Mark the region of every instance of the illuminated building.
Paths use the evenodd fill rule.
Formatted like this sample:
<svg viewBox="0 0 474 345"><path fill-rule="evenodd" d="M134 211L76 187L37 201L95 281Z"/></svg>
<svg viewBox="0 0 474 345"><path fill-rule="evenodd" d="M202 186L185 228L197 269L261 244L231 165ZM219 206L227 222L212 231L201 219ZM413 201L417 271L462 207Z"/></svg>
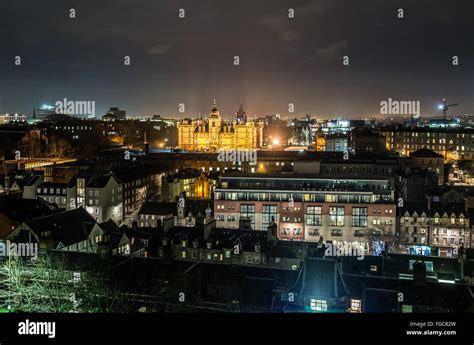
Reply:
<svg viewBox="0 0 474 345"><path fill-rule="evenodd" d="M27 121L27 117L25 115L19 114L3 114L5 115L0 115L0 124L8 124L13 122L16 123L21 122L25 122Z"/></svg>
<svg viewBox="0 0 474 345"><path fill-rule="evenodd" d="M185 150L194 151L216 151L220 149L255 149L261 147L262 129L262 125L254 121L248 120L247 119L241 107L235 118L231 123L227 123L221 119L220 113L215 102L207 120L202 119L194 120L186 119L178 122L177 126L178 130L178 147Z"/></svg>
<svg viewBox="0 0 474 345"><path fill-rule="evenodd" d="M471 247L470 238L469 215L462 204L446 204L431 202L422 202L418 203L406 203L404 207L399 210L400 231L401 235L400 241L412 254L435 255L452 257L457 255L458 248L462 245L466 248Z"/></svg>
<svg viewBox="0 0 474 345"><path fill-rule="evenodd" d="M407 156L412 152L423 148L427 148L434 151L439 154L443 155L446 160L461 160L465 159L469 160L474 158L474 129L470 128L436 128L422 127L406 128L391 126L381 129L381 133L385 135L386 146L387 150L391 150L396 151L403 155Z"/></svg>
<svg viewBox="0 0 474 345"><path fill-rule="evenodd" d="M266 174L223 174L215 190L214 197L214 212L218 227L238 228L240 218L249 219L253 230L266 230L273 220L277 225L278 237L283 240L318 241L321 235L325 240L361 242L368 245L369 238L381 238L386 235L391 236L395 233L396 207L394 200L394 190L388 179L345 179L315 178L314 175L302 174L274 175Z"/></svg>
<svg viewBox="0 0 474 345"><path fill-rule="evenodd" d="M317 131L315 135L315 150L318 151L325 151L326 147L326 138L322 131Z"/></svg>
<svg viewBox="0 0 474 345"><path fill-rule="evenodd" d="M127 120L126 119L126 112L125 110L121 110L117 107L111 107L103 117L102 115L102 120L105 121Z"/></svg>
<svg viewBox="0 0 474 345"><path fill-rule="evenodd" d="M417 168L421 168L433 172L437 176L439 185L443 185L445 183L444 178L444 156L426 148L424 148L410 153L410 158L413 166Z"/></svg>
<svg viewBox="0 0 474 345"><path fill-rule="evenodd" d="M40 107L35 109L34 108L33 116L33 120L40 121L44 120L49 116L55 114L55 108L53 105L45 104Z"/></svg>
<svg viewBox="0 0 474 345"><path fill-rule="evenodd" d="M84 176L78 176L76 180L76 198L75 203L76 207L83 206L90 215L98 222L103 222L111 219L119 225L123 219L123 183L113 175L105 175L96 177Z"/></svg>
<svg viewBox="0 0 474 345"><path fill-rule="evenodd" d="M154 169L138 165L134 165L129 167L116 169L115 173L117 177L123 184L123 208L124 216L132 216L141 208L146 199L152 196L158 197L161 193L162 181L163 174Z"/></svg>
<svg viewBox="0 0 474 345"><path fill-rule="evenodd" d="M348 140L347 135L339 133L335 134L330 134L326 135L325 140L325 151L329 151L344 152L348 151Z"/></svg>
<svg viewBox="0 0 474 345"><path fill-rule="evenodd" d="M202 171L195 169L187 169L175 174L169 174L165 180L163 187L163 196L167 201L173 202L181 195L185 196L188 198L205 199L209 199L216 182L214 179L210 178Z"/></svg>

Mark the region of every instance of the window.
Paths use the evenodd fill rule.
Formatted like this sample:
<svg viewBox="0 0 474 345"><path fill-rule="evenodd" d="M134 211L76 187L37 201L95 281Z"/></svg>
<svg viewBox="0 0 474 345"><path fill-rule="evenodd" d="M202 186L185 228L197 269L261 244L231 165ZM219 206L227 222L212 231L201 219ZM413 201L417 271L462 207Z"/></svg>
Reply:
<svg viewBox="0 0 474 345"><path fill-rule="evenodd" d="M329 212L329 225L332 226L344 226L344 207L330 207Z"/></svg>
<svg viewBox="0 0 474 345"><path fill-rule="evenodd" d="M273 222L276 222L277 216L277 206L275 205L263 205L262 220L262 230L267 230L269 225Z"/></svg>
<svg viewBox="0 0 474 345"><path fill-rule="evenodd" d="M308 206L307 209L307 218L306 225L315 226L321 226L322 224L322 207L320 206Z"/></svg>
<svg viewBox="0 0 474 345"><path fill-rule="evenodd" d="M250 205L242 204L240 207L240 214L241 218L244 217L251 220L251 228L254 229L255 227L255 205Z"/></svg>
<svg viewBox="0 0 474 345"><path fill-rule="evenodd" d="M351 299L351 308L352 312L361 312L361 300L355 299Z"/></svg>
<svg viewBox="0 0 474 345"><path fill-rule="evenodd" d="M311 299L310 302L310 309L314 311L327 311L327 302L326 300L316 299Z"/></svg>
<svg viewBox="0 0 474 345"><path fill-rule="evenodd" d="M355 227L367 227L367 216L368 212L366 207L356 208L358 207L353 207L352 210L352 226Z"/></svg>

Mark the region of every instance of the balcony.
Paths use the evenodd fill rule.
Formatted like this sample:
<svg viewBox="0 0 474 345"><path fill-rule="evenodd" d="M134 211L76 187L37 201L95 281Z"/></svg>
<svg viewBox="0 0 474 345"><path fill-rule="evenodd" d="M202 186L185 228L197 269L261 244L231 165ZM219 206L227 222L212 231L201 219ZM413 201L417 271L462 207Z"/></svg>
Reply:
<svg viewBox="0 0 474 345"><path fill-rule="evenodd" d="M355 230L354 232L354 236L357 237L364 237L366 235L365 230Z"/></svg>
<svg viewBox="0 0 474 345"><path fill-rule="evenodd" d="M340 229L332 229L331 232L331 236L342 236L343 234L342 230Z"/></svg>

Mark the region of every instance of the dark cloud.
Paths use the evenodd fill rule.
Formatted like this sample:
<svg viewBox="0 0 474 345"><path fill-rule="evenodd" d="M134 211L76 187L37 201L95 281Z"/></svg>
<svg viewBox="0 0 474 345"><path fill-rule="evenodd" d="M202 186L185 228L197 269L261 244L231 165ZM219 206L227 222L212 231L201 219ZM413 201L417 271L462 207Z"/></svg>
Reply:
<svg viewBox="0 0 474 345"><path fill-rule="evenodd" d="M298 114L364 116L376 111L381 100L391 98L423 100L427 110L444 96L462 104L455 111L474 113L474 23L472 19L474 4L473 0L422 0L412 1L388 0L225 0L82 0L1 0L0 8L0 112L23 112L29 114L34 105L62 98L96 100L98 113L114 105L126 108L130 114L150 114L177 115L177 104L184 102L189 115L207 112L212 99L216 97L224 114L234 113L242 100L248 113L261 115L277 112L287 116L288 102L295 103ZM395 16L400 5L405 8L405 19L401 20ZM450 63L452 55L459 55L460 65L454 68ZM69 8L76 8L77 18L72 19L67 16ZM19 67L13 64L15 55L21 55L23 64ZM350 56L350 66L342 66L342 55ZM124 67L123 56L130 56L132 64ZM186 16L183 20L178 17L179 8L184 8ZM233 65L234 56L240 56L240 66ZM295 18L288 18L289 8L294 9Z"/></svg>

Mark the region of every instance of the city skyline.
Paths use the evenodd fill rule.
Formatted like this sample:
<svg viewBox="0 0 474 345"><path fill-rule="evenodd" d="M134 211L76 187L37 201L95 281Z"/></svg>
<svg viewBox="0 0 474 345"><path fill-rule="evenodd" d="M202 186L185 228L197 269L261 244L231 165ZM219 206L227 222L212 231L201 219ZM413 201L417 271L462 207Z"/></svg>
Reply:
<svg viewBox="0 0 474 345"><path fill-rule="evenodd" d="M158 114L182 117L207 113L212 99L216 99L223 114L234 114L241 102L249 116L279 113L283 116L293 116L288 110L288 103L294 103L295 115L347 116L351 118L376 115L380 109L380 102L389 98L420 101L423 105L422 116L437 117L442 115L437 106L443 98L460 104L454 114L472 113L474 102L472 83L474 79L473 46L469 42L473 27L469 15L472 5L467 1L460 1L452 6L439 1L420 1L416 3L363 1L353 4L337 1L285 1L230 4L220 4L214 1L161 3L123 1L75 4L70 1L50 1L41 3L4 1L1 7L0 15L4 28L1 34L4 49L0 52L0 73L4 82L0 85L0 113L18 112L31 116L33 107L60 99L91 100L97 102L97 114L104 114L110 106L119 106L132 115L147 115ZM452 66L452 56L458 56L460 65ZM397 18L398 8L404 8L404 18ZM123 65L124 56L130 56L130 66ZM183 115L178 110L180 102L186 105ZM343 56L349 56L349 65L342 65ZM68 17L70 8L75 8L75 18ZM16 55L22 58L21 65L14 65ZM179 9L185 9L185 18L179 18ZM294 9L294 18L288 18L288 9ZM239 65L234 65L234 57L239 56Z"/></svg>
<svg viewBox="0 0 474 345"><path fill-rule="evenodd" d="M4 0L0 2L0 319L4 318L3 338L18 343L151 343L145 339L170 343L285 343L282 329L292 344L314 342L341 344L422 343L472 343L472 334L466 327L474 309L474 46L474 0L80 0ZM262 320L267 317L273 329L262 331ZM114 322L114 330L104 332L104 322ZM227 331L230 325L244 326L245 331ZM225 335L215 335L212 327L226 329ZM169 332L183 325L186 332Z"/></svg>

